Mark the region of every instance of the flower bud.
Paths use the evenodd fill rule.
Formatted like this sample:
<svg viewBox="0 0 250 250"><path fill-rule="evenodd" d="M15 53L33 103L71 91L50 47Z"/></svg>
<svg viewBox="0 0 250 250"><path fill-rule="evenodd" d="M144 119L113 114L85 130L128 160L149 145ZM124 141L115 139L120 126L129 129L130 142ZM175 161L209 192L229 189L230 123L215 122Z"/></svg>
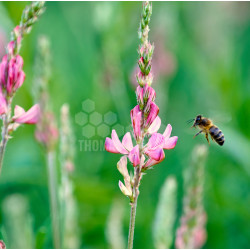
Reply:
<svg viewBox="0 0 250 250"><path fill-rule="evenodd" d="M144 89L142 87L138 86L136 90L137 102L139 104L140 110L142 110L144 106L144 100L143 95Z"/></svg>
<svg viewBox="0 0 250 250"><path fill-rule="evenodd" d="M17 105L15 106L14 115L12 119L14 123L15 122L21 124L25 123L28 124L32 124L37 123L40 115L40 108L38 104L34 104L36 105L32 106L26 113L24 109Z"/></svg>
<svg viewBox="0 0 250 250"><path fill-rule="evenodd" d="M119 182L119 187L123 194L130 197L131 195L132 197L132 190L131 189L129 190L120 180Z"/></svg>
<svg viewBox="0 0 250 250"><path fill-rule="evenodd" d="M5 98L1 92L0 93L0 115L2 115L6 113L7 111L7 103Z"/></svg>

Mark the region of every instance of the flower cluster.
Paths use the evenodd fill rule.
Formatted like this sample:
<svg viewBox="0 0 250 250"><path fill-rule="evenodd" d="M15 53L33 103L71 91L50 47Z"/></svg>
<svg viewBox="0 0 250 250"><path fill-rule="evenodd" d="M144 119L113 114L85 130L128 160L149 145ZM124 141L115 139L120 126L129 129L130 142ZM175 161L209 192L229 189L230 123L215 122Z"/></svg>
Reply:
<svg viewBox="0 0 250 250"><path fill-rule="evenodd" d="M11 132L12 130L17 128L19 124L25 123L29 124L36 123L38 119L39 113L39 106L35 105L30 109L26 113L21 107L17 106L15 108L14 115L15 116L11 117L11 104L13 96L16 92L22 85L25 79L25 74L23 71L23 58L18 54L21 46L21 42L23 38L24 34L28 33L33 25L36 21L39 16L43 13L44 9L44 2L34 2L24 10L20 24L13 29L11 41L7 44L7 51L6 55L4 55L0 64L0 116L7 121L4 123L9 125L8 132Z"/></svg>
<svg viewBox="0 0 250 250"><path fill-rule="evenodd" d="M157 133L161 125L161 120L158 115L159 109L155 102L156 95L155 91L151 86L153 80L153 76L151 72L151 65L154 46L148 40L148 35L149 29L148 25L152 11L152 5L147 2L145 2L143 6L143 11L139 31L139 36L141 40L141 44L138 51L139 57L138 61L139 71L137 75L138 86L136 90L137 104L130 112L132 127L133 125L133 135L136 142L135 147L133 144L130 132L126 133L121 142L119 139L115 130L112 131L111 138L106 138L105 144L105 148L108 152L121 154L125 155L120 160L117 165L118 169L124 177L125 187L120 181L119 185L122 192L133 200L135 195L132 191L133 187L138 188L141 177L141 173L164 160L165 156L164 149L173 149L177 143L178 137L176 136L170 137L172 129L170 123L163 134ZM131 180L127 168L127 156L134 168L136 168L134 180Z"/></svg>
<svg viewBox="0 0 250 250"><path fill-rule="evenodd" d="M183 214L181 218L181 224L177 231L176 236L175 246L180 249L187 248L191 249L196 248L202 248L206 240L207 236L206 230L205 228L207 219L206 213L203 206L203 196L204 174L204 169L205 161L207 154L207 147L203 145L199 145L193 150L193 155L192 164L187 168L184 176L185 186L186 193L184 197L184 209Z"/></svg>

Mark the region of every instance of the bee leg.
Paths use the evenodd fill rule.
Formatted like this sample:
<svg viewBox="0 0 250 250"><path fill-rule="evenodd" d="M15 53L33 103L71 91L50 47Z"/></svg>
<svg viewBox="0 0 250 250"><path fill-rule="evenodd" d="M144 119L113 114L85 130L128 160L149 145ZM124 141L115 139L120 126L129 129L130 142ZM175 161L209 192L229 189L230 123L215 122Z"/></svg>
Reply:
<svg viewBox="0 0 250 250"><path fill-rule="evenodd" d="M210 145L210 142L208 137L208 133L206 133L205 136L207 140L209 145Z"/></svg>
<svg viewBox="0 0 250 250"><path fill-rule="evenodd" d="M196 134L195 133L194 138L199 135L199 134L203 132L202 130L200 131Z"/></svg>

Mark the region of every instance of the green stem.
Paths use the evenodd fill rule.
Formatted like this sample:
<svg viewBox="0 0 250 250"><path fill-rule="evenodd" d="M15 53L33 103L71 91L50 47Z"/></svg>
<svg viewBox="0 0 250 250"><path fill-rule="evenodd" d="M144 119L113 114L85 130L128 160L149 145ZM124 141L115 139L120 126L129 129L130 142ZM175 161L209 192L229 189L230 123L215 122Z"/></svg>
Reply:
<svg viewBox="0 0 250 250"><path fill-rule="evenodd" d="M129 229L128 244L128 249L133 249L133 241L134 237L135 221L136 214L137 202L137 198L139 197L136 197L134 201L131 205L130 223Z"/></svg>
<svg viewBox="0 0 250 250"><path fill-rule="evenodd" d="M4 116L3 114L2 132L2 138L0 146L0 176L2 170L3 162L6 146L8 141L9 133L8 131L10 118L11 116L11 108L12 98L10 98L7 102L7 112Z"/></svg>
<svg viewBox="0 0 250 250"><path fill-rule="evenodd" d="M0 147L0 175L2 170L3 161L5 150L7 144L8 138L8 123L5 121L7 121L7 117L5 116L3 119L2 135L2 139Z"/></svg>
<svg viewBox="0 0 250 250"><path fill-rule="evenodd" d="M60 232L59 217L58 200L57 191L58 189L56 172L55 159L55 154L52 150L47 153L47 165L48 177L49 185L50 205L51 217L52 221L53 241L54 248L58 249L61 248L60 245Z"/></svg>

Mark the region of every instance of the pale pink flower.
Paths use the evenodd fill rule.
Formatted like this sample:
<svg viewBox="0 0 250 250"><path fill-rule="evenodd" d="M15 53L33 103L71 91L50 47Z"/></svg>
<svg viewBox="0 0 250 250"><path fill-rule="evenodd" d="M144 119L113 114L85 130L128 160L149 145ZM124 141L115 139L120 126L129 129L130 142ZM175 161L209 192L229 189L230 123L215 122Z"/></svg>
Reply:
<svg viewBox="0 0 250 250"><path fill-rule="evenodd" d="M12 117L13 122L21 124L25 123L26 124L33 124L38 122L40 114L40 108L38 104L36 104L33 106L26 112L25 111L23 108L17 105L15 107L14 114L13 119Z"/></svg>
<svg viewBox="0 0 250 250"><path fill-rule="evenodd" d="M156 131L152 135L149 141L145 147L145 154L149 156L150 157L146 163L146 164L142 167L147 169L148 168L160 163L160 162L164 160L165 156L163 149L173 149L176 145L178 138L177 136L170 137L172 129L172 125L168 124L163 135L156 133L160 127L160 122L161 122L159 117L157 117L154 122L148 130L149 131Z"/></svg>
<svg viewBox="0 0 250 250"><path fill-rule="evenodd" d="M115 130L112 130L111 139L107 137L105 141L105 148L108 152L120 154L127 155L133 165L133 166L137 166L139 163L139 148L137 144L134 148L133 146L132 139L130 133L128 132L125 134L122 140L122 142L120 141L118 136Z"/></svg>

